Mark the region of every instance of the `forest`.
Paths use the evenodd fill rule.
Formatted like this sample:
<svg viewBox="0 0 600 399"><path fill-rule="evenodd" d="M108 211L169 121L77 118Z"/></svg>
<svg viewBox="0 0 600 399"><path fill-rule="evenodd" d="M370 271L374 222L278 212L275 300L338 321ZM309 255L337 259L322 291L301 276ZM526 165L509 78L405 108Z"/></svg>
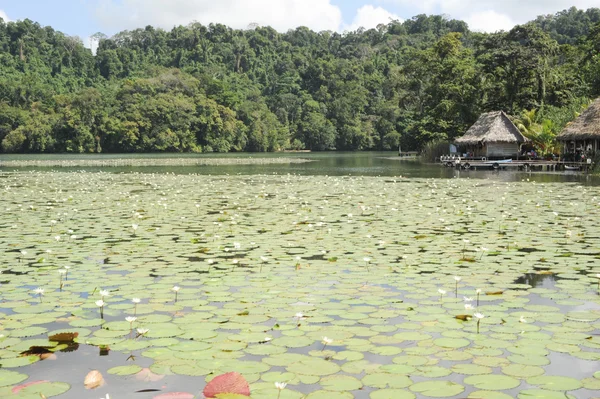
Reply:
<svg viewBox="0 0 600 399"><path fill-rule="evenodd" d="M6 23L0 19L0 153L203 152L310 150L387 150L391 149L418 150L432 142L450 140L463 134L483 111L505 110L542 153L555 151L554 136L594 98L600 95L600 9L571 9L543 16L509 31L489 34L470 31L467 23L437 15L419 15L405 21L391 21L374 29L340 33L328 31L314 32L304 26L281 34L270 27L252 25L241 31L220 24L179 26L167 31L149 26L108 37L100 33L93 36L99 47L94 55L81 40L28 20Z"/></svg>

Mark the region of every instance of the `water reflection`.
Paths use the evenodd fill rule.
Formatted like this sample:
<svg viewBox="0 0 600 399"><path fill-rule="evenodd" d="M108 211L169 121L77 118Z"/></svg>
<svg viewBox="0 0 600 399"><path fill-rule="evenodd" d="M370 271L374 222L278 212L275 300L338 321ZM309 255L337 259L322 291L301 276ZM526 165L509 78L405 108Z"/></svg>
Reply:
<svg viewBox="0 0 600 399"><path fill-rule="evenodd" d="M532 286L534 288L543 288L552 289L556 287L557 277L553 274L543 274L531 273L527 273L515 280L515 284L524 284Z"/></svg>
<svg viewBox="0 0 600 399"><path fill-rule="evenodd" d="M115 173L161 173L219 175L295 174L308 176L313 175L348 176L387 176L415 178L435 178L450 179L454 178L481 179L510 182L521 181L534 181L539 183L562 182L571 182L588 185L600 185L600 179L591 175L556 172L524 172L514 171L470 170L466 171L399 158L395 152L316 152L312 153L266 153L254 154L250 153L212 154L62 154L58 155L50 154L2 155L3 160L70 160L87 159L91 160L138 159L193 158L300 158L310 160L306 163L251 165L158 166L131 167L92 167L60 168L61 171L76 171L83 170L91 172L101 171ZM49 171L57 168L30 167L26 168L0 167L0 172L17 170L26 171L47 169Z"/></svg>

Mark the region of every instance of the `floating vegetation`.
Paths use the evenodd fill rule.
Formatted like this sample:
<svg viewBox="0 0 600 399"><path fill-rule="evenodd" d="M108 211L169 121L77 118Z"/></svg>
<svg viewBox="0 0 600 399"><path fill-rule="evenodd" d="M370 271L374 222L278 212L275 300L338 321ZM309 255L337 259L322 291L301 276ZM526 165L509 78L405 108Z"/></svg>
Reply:
<svg viewBox="0 0 600 399"><path fill-rule="evenodd" d="M272 157L267 158L263 157L229 157L225 158L193 157L181 157L179 158L123 158L113 159L109 158L99 159L89 158L91 159L61 159L43 160L39 159L21 160L0 160L0 167L12 167L16 168L33 167L53 167L66 168L89 167L109 168L114 167L154 167L159 166L163 167L174 166L216 166L239 165L260 165L283 164L291 164L311 162L311 160L300 158Z"/></svg>
<svg viewBox="0 0 600 399"><path fill-rule="evenodd" d="M0 173L0 257L0 396L20 398L81 397L97 396L151 398L195 398L203 391L213 396L275 399L364 398L584 398L600 396L600 304L598 252L600 189L569 184L421 179L403 179L400 185L376 177L228 176L40 172Z"/></svg>

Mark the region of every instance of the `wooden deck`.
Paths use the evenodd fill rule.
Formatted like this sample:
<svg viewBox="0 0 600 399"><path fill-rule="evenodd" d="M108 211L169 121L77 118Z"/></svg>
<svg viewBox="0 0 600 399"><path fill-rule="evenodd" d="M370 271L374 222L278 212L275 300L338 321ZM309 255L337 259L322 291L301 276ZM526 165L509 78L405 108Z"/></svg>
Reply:
<svg viewBox="0 0 600 399"><path fill-rule="evenodd" d="M487 169L496 170L511 170L536 171L580 171L587 172L592 168L592 164L577 162L551 161L535 160L513 160L510 162L504 162L501 160L486 160L479 158L456 158L442 157L439 161L442 166L466 170L483 170Z"/></svg>

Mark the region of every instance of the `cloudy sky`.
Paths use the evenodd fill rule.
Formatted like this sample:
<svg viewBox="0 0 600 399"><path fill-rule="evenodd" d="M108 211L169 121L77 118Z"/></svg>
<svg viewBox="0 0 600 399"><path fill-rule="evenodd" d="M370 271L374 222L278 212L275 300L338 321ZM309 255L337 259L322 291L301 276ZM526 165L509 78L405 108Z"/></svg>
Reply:
<svg viewBox="0 0 600 399"><path fill-rule="evenodd" d="M253 23L272 26L280 32L303 25L316 30L329 30L342 32L360 27L371 28L394 19L407 19L420 13L445 14L452 18L465 19L473 30L486 31L508 30L514 25L533 19L538 15L553 13L574 6L584 9L600 5L600 0L294 0L0 0L0 18L11 20L16 20L28 18L53 27L70 35L76 35L85 38L96 32L101 32L110 35L122 30L142 27L149 24L169 29L176 25L198 21L202 23L219 22L237 28L244 28Z"/></svg>

